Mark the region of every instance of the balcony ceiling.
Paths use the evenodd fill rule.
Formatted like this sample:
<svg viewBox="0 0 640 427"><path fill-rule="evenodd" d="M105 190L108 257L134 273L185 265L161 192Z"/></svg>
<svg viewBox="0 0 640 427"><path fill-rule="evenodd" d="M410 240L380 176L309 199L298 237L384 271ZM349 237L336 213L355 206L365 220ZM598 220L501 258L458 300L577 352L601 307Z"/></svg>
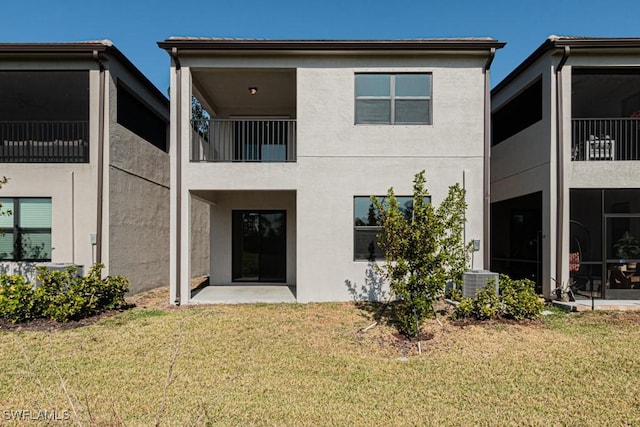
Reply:
<svg viewBox="0 0 640 427"><path fill-rule="evenodd" d="M205 70L193 70L193 77L194 93L208 110L219 118L224 118L236 116L274 116L296 118L296 74L294 69L207 69ZM248 92L250 87L257 87L257 94L252 95Z"/></svg>

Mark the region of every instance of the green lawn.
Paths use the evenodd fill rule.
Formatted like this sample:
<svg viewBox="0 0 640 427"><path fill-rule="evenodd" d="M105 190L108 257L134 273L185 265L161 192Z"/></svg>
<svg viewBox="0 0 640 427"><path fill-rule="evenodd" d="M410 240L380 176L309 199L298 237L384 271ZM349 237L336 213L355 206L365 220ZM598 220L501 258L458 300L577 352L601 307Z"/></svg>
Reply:
<svg viewBox="0 0 640 427"><path fill-rule="evenodd" d="M175 309L137 308L86 327L48 332L23 331L0 332L0 424L11 423L9 411L28 410L32 417L40 411L54 411L69 418L65 423L79 425L154 425L157 419L161 425L537 425L640 425L640 313L555 315L542 321L522 324L496 323L461 326L445 322L442 327L434 322L426 326L435 339L423 342L423 354L418 356L414 345L397 346L390 327L380 325L364 333L358 331L372 322L368 314L349 304L311 304L307 305L251 305L195 307Z"/></svg>

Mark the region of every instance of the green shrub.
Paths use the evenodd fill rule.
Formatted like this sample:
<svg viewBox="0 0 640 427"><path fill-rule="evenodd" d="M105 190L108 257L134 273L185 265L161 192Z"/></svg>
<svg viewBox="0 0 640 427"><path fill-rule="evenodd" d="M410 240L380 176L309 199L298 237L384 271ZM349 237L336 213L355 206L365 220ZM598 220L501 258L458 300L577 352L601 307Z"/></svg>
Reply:
<svg viewBox="0 0 640 427"><path fill-rule="evenodd" d="M544 307L544 303L540 299L535 292L535 283L528 279L514 280L505 275L501 275L499 284L500 288L500 294L504 307L504 316L516 320L537 318Z"/></svg>
<svg viewBox="0 0 640 427"><path fill-rule="evenodd" d="M35 308L34 293L32 285L26 282L25 278L20 275L15 275L11 276L3 274L0 277L0 317L7 319L13 323L24 322L35 318L37 314Z"/></svg>
<svg viewBox="0 0 640 427"><path fill-rule="evenodd" d="M475 300L474 301L474 313L475 317L481 320L491 319L500 317L503 311L503 306L499 296L496 293L495 288L495 284L489 283L487 286L477 291Z"/></svg>
<svg viewBox="0 0 640 427"><path fill-rule="evenodd" d="M449 289L445 294L445 298L447 298L454 301L461 301L463 297L462 290L456 287Z"/></svg>
<svg viewBox="0 0 640 427"><path fill-rule="evenodd" d="M46 268L38 268L36 279L39 286L34 290L32 285L26 282L23 276L0 276L0 317L6 318L14 322L21 322L40 317L48 318L60 322L85 318L110 309L117 309L126 305L124 296L129 287L129 281L123 276L111 276L101 279L102 264L94 264L86 277L77 276L77 267L73 266L68 268L64 271L50 271Z"/></svg>
<svg viewBox="0 0 640 427"><path fill-rule="evenodd" d="M83 279L77 276L77 267L71 266L64 271L50 271L45 267L37 267L36 281L40 285L34 290L35 303L39 312L39 317L43 317L62 322L81 317L81 313L83 305L83 299L74 290L74 285Z"/></svg>
<svg viewBox="0 0 640 427"><path fill-rule="evenodd" d="M481 320L500 318L507 318L517 320L538 318L543 308L544 304L535 293L534 283L528 279L514 280L505 275L500 275L499 284L500 296L495 293L495 284L491 283L477 292L475 299L459 297L459 304L451 315L453 319L459 319L471 317Z"/></svg>
<svg viewBox="0 0 640 427"><path fill-rule="evenodd" d="M461 296L458 300L459 304L456 307L454 311L451 316L454 320L458 320L469 317L472 317L474 312L474 300L470 298Z"/></svg>
<svg viewBox="0 0 640 427"><path fill-rule="evenodd" d="M394 325L399 332L407 337L414 337L418 335L420 331L420 327L423 319L434 314L432 306L429 302L423 299L414 298L416 299L396 300L392 307L392 316Z"/></svg>

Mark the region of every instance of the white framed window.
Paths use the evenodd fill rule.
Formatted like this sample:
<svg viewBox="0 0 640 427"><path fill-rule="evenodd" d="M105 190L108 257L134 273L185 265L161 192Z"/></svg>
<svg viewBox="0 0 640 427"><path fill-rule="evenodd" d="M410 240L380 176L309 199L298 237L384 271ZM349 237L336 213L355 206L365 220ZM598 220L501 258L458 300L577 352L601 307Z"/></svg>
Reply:
<svg viewBox="0 0 640 427"><path fill-rule="evenodd" d="M432 73L355 73L355 124L425 125L432 124Z"/></svg>
<svg viewBox="0 0 640 427"><path fill-rule="evenodd" d="M1 207L0 212L11 213L7 215L0 215L0 260L9 261L51 261L51 225L52 221L51 198L0 198Z"/></svg>

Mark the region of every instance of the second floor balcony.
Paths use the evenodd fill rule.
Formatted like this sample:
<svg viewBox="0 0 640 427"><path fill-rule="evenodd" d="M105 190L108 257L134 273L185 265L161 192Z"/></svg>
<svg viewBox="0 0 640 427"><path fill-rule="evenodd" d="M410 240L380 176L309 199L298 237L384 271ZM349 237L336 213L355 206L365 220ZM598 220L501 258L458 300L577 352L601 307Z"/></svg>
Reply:
<svg viewBox="0 0 640 427"><path fill-rule="evenodd" d="M578 118L572 120L572 150L571 158L575 161L597 161L612 160L616 161L635 160L640 160L640 118L614 118L588 119Z"/></svg>
<svg viewBox="0 0 640 427"><path fill-rule="evenodd" d="M296 162L296 119L211 119L209 120L192 120L191 145L190 161L195 162Z"/></svg>
<svg viewBox="0 0 640 427"><path fill-rule="evenodd" d="M89 146L88 121L0 121L0 163L89 163Z"/></svg>

